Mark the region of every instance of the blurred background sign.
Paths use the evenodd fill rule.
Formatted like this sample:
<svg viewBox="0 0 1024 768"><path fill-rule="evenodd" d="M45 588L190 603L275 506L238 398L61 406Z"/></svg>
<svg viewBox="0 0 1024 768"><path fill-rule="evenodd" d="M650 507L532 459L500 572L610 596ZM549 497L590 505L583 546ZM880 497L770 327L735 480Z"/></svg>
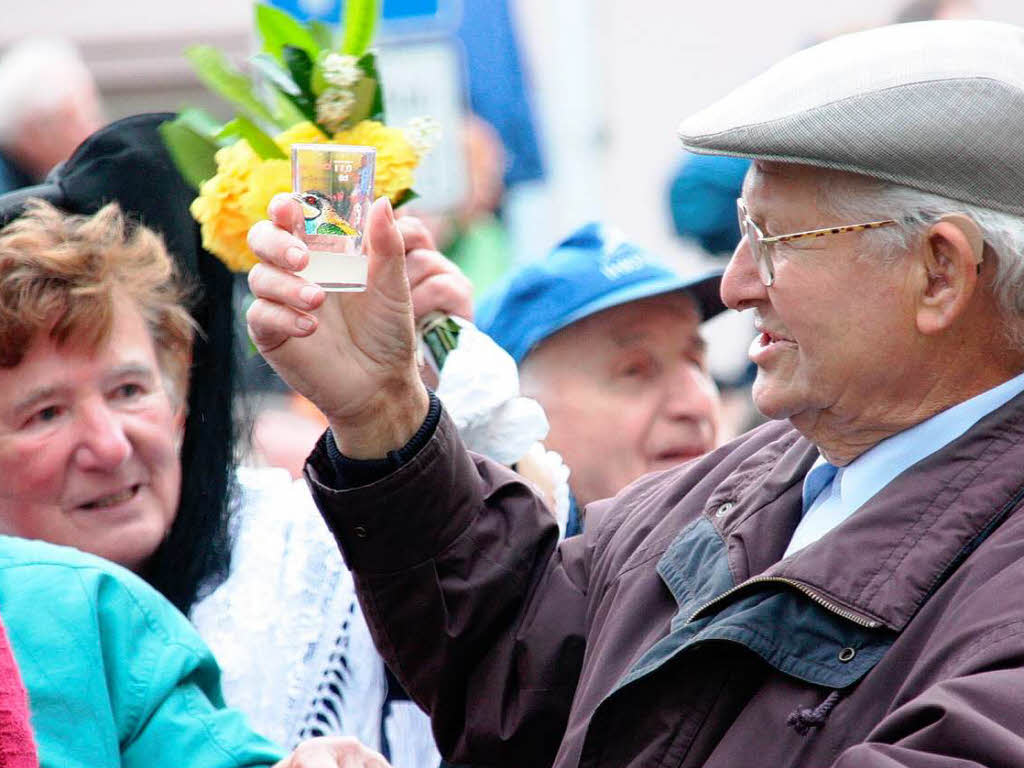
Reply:
<svg viewBox="0 0 1024 768"><path fill-rule="evenodd" d="M463 139L463 126L466 119L464 69L458 46L450 39L385 43L378 48L378 62L383 82L384 100L389 125L404 126L415 117L430 116L437 120L442 131L439 143L416 170L415 190L421 198L415 202L417 209L433 213L441 213L453 210L461 203L467 192L467 164Z"/></svg>
<svg viewBox="0 0 1024 768"><path fill-rule="evenodd" d="M461 14L461 0L383 0L381 12L380 39L384 40L398 36L408 36L419 37L454 31ZM343 0L269 0L271 4L302 20L316 20L337 24L341 18L344 5Z"/></svg>

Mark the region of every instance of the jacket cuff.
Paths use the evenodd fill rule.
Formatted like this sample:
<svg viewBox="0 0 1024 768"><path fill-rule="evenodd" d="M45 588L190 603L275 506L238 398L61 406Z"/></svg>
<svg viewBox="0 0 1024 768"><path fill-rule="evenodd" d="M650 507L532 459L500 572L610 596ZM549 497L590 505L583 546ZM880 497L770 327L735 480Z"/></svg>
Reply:
<svg viewBox="0 0 1024 768"><path fill-rule="evenodd" d="M439 405L437 425L420 450L399 467L368 483L347 487L336 484L335 468L328 454L326 432L307 461L305 474L320 512L339 545L350 569L366 573L402 570L432 559L449 546L470 524L475 506L466 496L466 490L478 488L479 481L474 462L463 446L453 422Z"/></svg>
<svg viewBox="0 0 1024 768"><path fill-rule="evenodd" d="M399 468L416 455L428 441L435 431L441 415L441 404L435 393L428 389L429 402L428 413L423 423L415 434L402 448L388 452L384 459L359 460L350 458L341 453L333 437L333 433L328 429L322 438L330 466L322 468L323 476L331 478L330 484L337 489L345 489L369 484L382 478Z"/></svg>

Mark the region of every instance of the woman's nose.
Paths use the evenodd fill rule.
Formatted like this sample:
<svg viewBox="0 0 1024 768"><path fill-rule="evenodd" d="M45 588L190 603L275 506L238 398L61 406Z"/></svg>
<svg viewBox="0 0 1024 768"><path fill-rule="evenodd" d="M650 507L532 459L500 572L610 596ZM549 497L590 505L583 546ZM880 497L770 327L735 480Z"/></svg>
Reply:
<svg viewBox="0 0 1024 768"><path fill-rule="evenodd" d="M82 416L80 428L81 432L75 456L76 460L82 468L102 471L116 469L131 455L132 445L125 430L122 417L104 403L88 406Z"/></svg>

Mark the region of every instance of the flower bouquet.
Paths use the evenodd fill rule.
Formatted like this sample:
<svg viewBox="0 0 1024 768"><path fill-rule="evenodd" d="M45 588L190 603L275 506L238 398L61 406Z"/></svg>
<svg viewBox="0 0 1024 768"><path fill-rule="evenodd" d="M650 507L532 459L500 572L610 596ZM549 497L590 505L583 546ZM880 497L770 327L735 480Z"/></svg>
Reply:
<svg viewBox="0 0 1024 768"><path fill-rule="evenodd" d="M236 107L236 117L223 125L202 109L188 108L160 127L168 150L185 179L199 191L190 212L201 225L203 246L234 271L245 272L257 261L245 241L250 226L263 217L274 194L291 191L289 152L292 143L333 143L376 147L375 197L387 195L396 207L413 198L414 169L437 141L439 128L430 118L418 118L402 129L387 125L376 56L370 49L378 17L380 0L347 0L341 34L319 22L301 23L282 10L258 3L255 7L256 25L263 49L251 59L251 75L238 70L218 49L202 45L192 46L185 52L202 82Z"/></svg>

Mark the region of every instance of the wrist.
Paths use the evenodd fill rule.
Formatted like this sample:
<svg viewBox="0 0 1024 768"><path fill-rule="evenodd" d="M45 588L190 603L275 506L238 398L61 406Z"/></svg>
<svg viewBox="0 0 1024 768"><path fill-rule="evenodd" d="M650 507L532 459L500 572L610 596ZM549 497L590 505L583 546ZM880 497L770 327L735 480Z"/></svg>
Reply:
<svg viewBox="0 0 1024 768"><path fill-rule="evenodd" d="M340 418L327 414L337 448L346 457L357 460L380 459L406 445L418 431L428 414L430 402L426 387L418 379L390 389L382 389L361 412Z"/></svg>

